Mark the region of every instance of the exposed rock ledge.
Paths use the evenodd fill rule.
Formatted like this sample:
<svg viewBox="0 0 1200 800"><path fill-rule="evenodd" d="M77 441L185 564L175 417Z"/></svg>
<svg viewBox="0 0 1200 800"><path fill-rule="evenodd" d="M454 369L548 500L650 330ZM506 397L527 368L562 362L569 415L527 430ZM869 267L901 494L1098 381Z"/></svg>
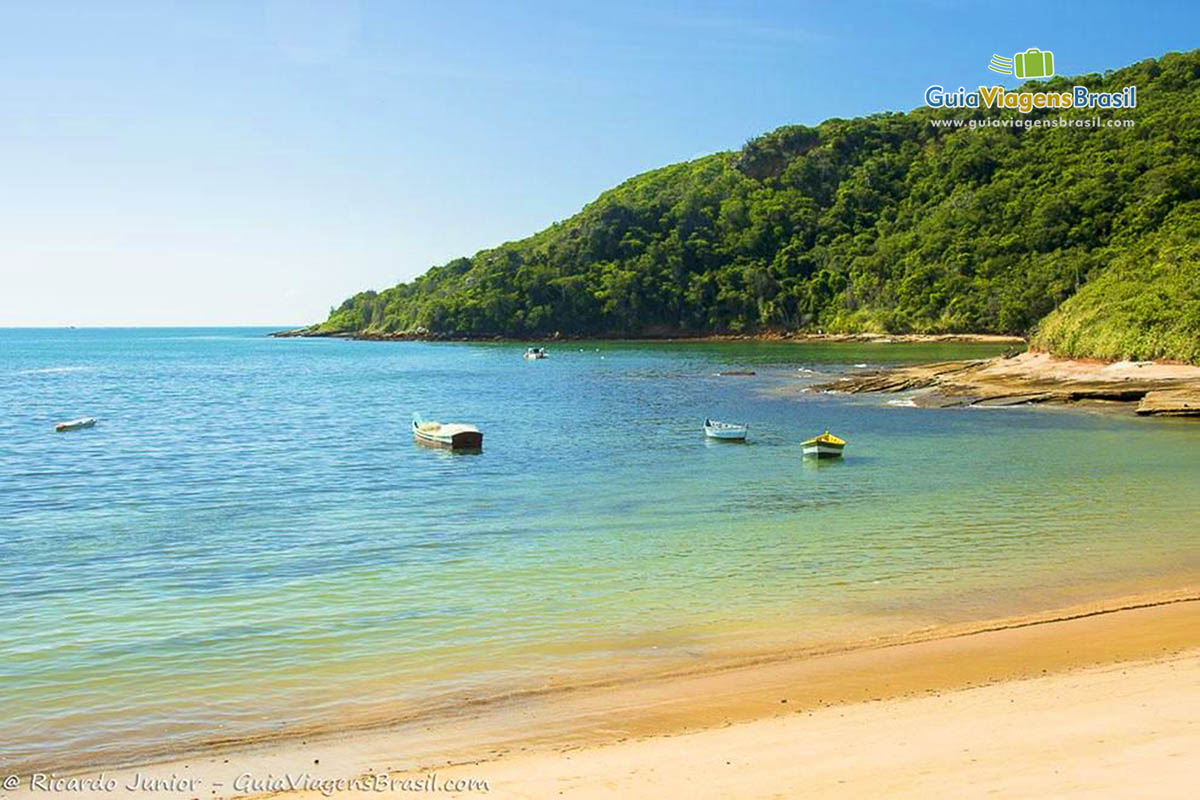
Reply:
<svg viewBox="0 0 1200 800"><path fill-rule="evenodd" d="M854 393L915 391L912 401L918 406L943 407L976 405L1001 406L1038 403L1113 402L1136 404L1137 414L1183 416L1200 416L1200 367L1152 362L1118 362L1109 364L1056 358L1044 353L1030 352L1011 358L934 363L857 373L816 388Z"/></svg>

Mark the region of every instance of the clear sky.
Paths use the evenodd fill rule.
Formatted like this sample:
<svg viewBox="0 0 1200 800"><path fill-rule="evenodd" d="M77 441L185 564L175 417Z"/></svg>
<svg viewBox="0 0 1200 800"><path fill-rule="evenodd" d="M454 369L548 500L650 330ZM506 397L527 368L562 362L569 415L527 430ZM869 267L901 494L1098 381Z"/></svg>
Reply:
<svg viewBox="0 0 1200 800"><path fill-rule="evenodd" d="M322 320L330 307L361 288L384 288L452 258L527 235L572 214L606 188L647 169L740 145L748 138L783 124L914 108L930 83L971 87L998 82L987 60L1035 46L1054 51L1059 74L1099 71L1200 44L1200 3L1192 2L761 2L757 3L597 2L422 2L331 0L80 2L0 2L0 325L302 324Z"/></svg>

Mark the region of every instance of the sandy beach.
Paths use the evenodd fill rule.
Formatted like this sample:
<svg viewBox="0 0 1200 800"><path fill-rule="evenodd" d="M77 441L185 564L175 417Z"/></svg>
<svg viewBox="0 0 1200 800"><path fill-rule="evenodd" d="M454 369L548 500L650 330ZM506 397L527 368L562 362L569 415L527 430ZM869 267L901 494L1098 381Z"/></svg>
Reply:
<svg viewBox="0 0 1200 800"><path fill-rule="evenodd" d="M990 626L933 631L924 639L803 658L773 659L624 685L594 686L524 698L443 720L294 741L245 743L191 758L107 770L20 777L20 787L0 797L234 797L409 796L418 788L462 780L464 791L438 793L465 797L485 794L506 797L782 797L925 796L938 791L971 796L1186 796L1200 745L1200 599L1193 587L1157 597L1137 597L1119 605L1074 608L1050 617L1004 621Z"/></svg>
<svg viewBox="0 0 1200 800"><path fill-rule="evenodd" d="M558 754L503 759L446 772L444 778L485 775L497 786L497 796L531 798L685 797L690 798L857 797L921 798L940 795L958 797L1188 797L1194 791L1200 738L1200 651L1148 662L1100 667L919 698L856 704L730 726L721 729Z"/></svg>

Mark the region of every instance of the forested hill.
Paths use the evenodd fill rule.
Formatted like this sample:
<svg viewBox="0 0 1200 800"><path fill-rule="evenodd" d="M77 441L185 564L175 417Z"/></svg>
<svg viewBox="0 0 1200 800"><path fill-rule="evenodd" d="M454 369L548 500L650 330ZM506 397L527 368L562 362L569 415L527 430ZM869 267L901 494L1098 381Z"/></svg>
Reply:
<svg viewBox="0 0 1200 800"><path fill-rule="evenodd" d="M1075 84L1110 92L1137 85L1137 109L1119 111L1066 111L918 110L781 128L748 142L740 151L720 153L642 174L606 192L574 216L530 237L436 267L409 283L353 296L333 311L321 330L394 332L426 330L444 335L653 335L780 330L1031 333L1079 355L1090 355L1093 329L1106 324L1106 300L1157 309L1151 316L1132 309L1121 325L1143 326L1108 344L1103 356L1186 357L1177 344L1200 336L1200 286L1194 238L1200 218L1200 55L1200 50L1148 60L1108 74L1055 79L1022 88L1067 91ZM929 120L1084 119L1135 120L1133 127L936 127ZM1090 293L1056 312L1051 331L1037 335L1037 323L1082 289ZM1178 269L1189 270L1190 280L1173 278Z"/></svg>

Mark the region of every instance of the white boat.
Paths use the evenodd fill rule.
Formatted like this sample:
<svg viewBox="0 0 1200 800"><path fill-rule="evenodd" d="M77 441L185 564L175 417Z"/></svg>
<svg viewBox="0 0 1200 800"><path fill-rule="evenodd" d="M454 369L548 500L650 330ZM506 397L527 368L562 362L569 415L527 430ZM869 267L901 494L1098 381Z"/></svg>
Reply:
<svg viewBox="0 0 1200 800"><path fill-rule="evenodd" d="M802 442L803 453L805 457L828 458L836 458L842 456L846 441L827 431L818 436Z"/></svg>
<svg viewBox="0 0 1200 800"><path fill-rule="evenodd" d="M523 357L530 360L543 359L548 357L548 353L544 347L530 347L526 349Z"/></svg>
<svg viewBox="0 0 1200 800"><path fill-rule="evenodd" d="M70 421L58 423L55 427L56 432L65 432L79 430L93 427L96 423L98 419L89 417Z"/></svg>
<svg viewBox="0 0 1200 800"><path fill-rule="evenodd" d="M748 431L748 425L722 422L706 418L704 422L704 432L707 437L715 439L745 441Z"/></svg>
<svg viewBox="0 0 1200 800"><path fill-rule="evenodd" d="M436 421L426 421L417 413L413 413L412 424L414 440L419 444L456 450L478 450L482 448L483 434L475 426L457 423L444 424Z"/></svg>

